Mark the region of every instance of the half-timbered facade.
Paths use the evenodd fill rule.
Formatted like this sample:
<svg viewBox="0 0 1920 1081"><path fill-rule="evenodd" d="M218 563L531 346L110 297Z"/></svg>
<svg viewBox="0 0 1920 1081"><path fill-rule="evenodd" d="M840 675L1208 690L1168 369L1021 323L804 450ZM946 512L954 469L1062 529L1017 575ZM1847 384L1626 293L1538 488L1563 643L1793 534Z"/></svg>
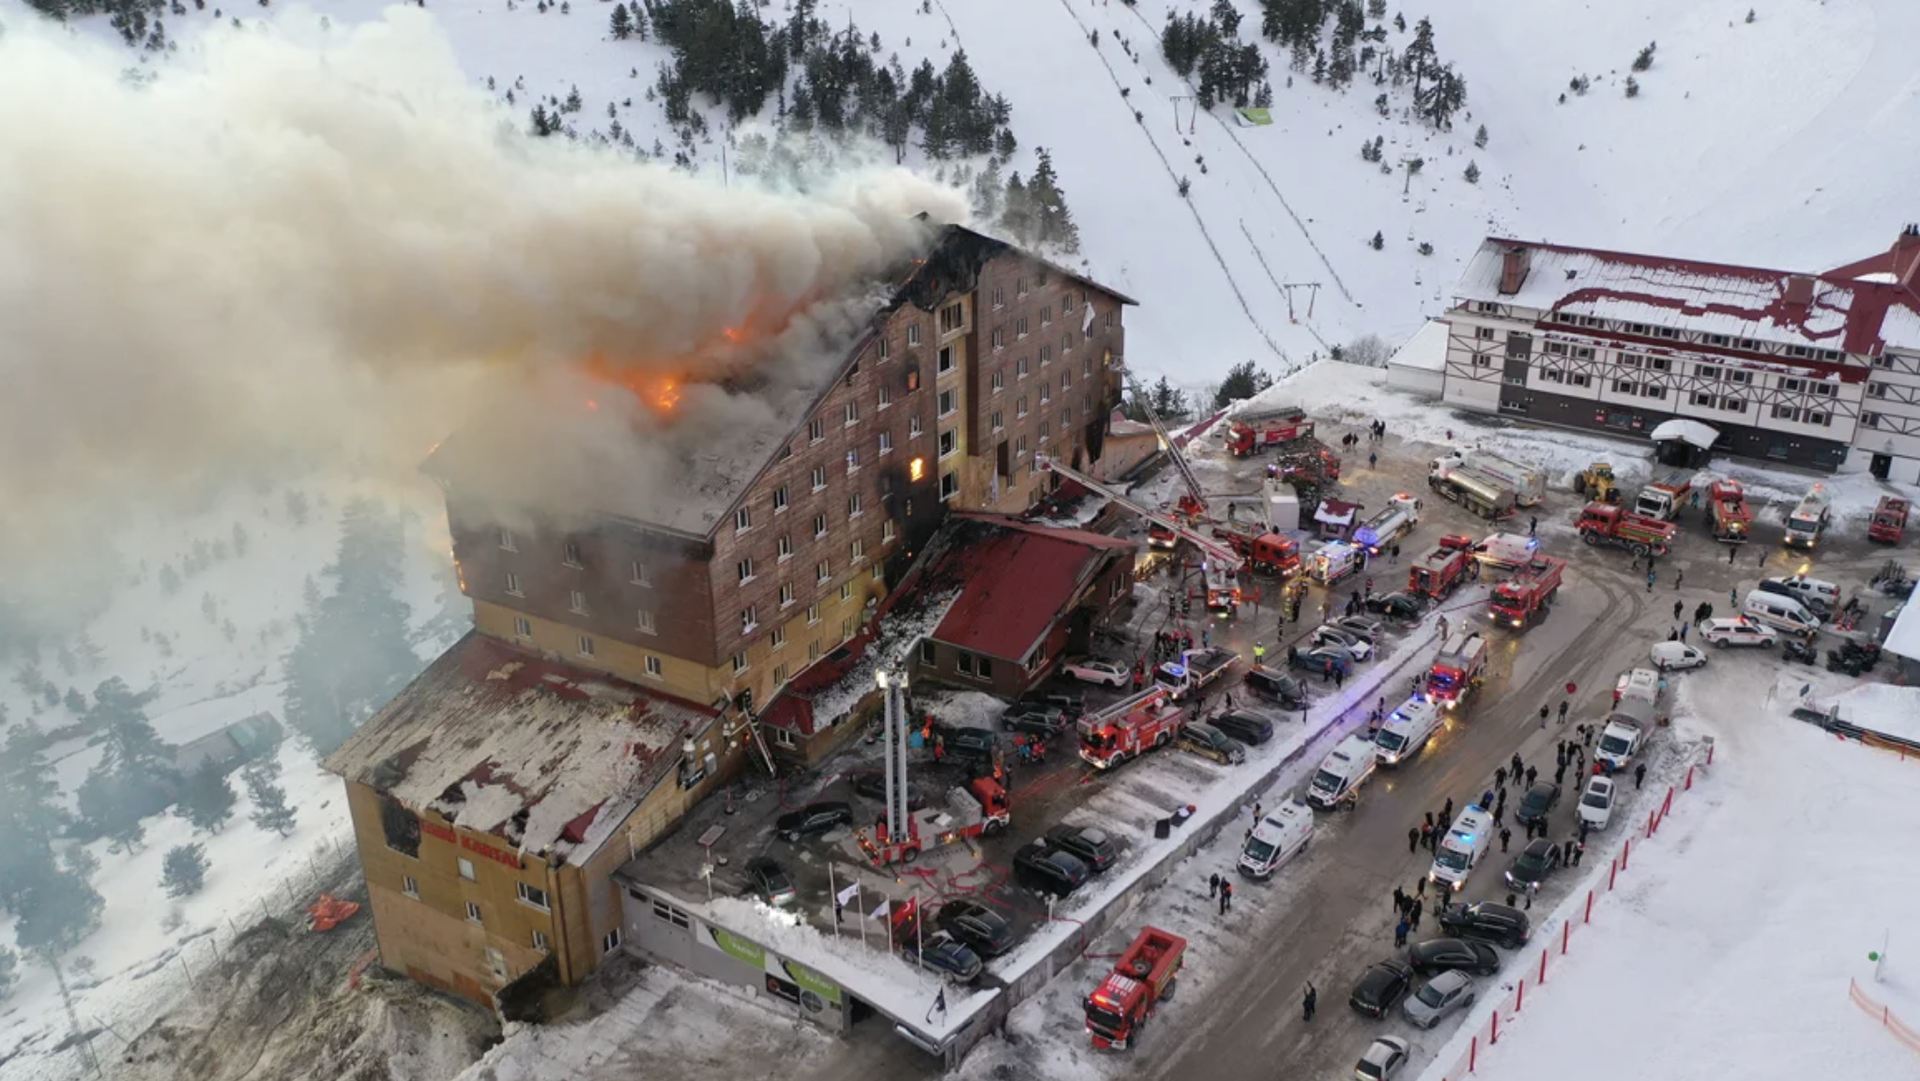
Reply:
<svg viewBox="0 0 1920 1081"><path fill-rule="evenodd" d="M1705 423L1719 433L1716 451L1826 470L1857 469L1908 481L1920 479L1920 295L1914 291L1920 264L1920 235L1911 226L1888 253L1822 274L1803 274L1489 238L1463 273L1446 319L1449 331L1441 397L1452 405L1545 423L1646 437L1664 420L1683 417Z"/></svg>

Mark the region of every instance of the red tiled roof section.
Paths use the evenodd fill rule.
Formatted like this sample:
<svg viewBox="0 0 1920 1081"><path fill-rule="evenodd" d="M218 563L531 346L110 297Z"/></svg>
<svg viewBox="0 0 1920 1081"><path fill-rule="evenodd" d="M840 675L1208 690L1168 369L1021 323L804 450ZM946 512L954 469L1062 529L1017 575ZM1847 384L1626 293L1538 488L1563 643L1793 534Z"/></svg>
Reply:
<svg viewBox="0 0 1920 1081"><path fill-rule="evenodd" d="M964 590L932 635L937 641L989 656L1012 660L1021 660L1053 622L1079 598L1105 552L1136 547L1133 541L1078 530L1049 528L994 516L958 515L991 526L980 539L954 546L935 573L961 582Z"/></svg>

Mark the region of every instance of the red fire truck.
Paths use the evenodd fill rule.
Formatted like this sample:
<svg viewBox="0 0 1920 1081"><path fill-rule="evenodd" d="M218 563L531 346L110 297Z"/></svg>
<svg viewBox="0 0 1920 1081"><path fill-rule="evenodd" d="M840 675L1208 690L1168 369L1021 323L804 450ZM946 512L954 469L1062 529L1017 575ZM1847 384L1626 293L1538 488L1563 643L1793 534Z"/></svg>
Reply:
<svg viewBox="0 0 1920 1081"><path fill-rule="evenodd" d="M912 863L923 851L983 835L994 835L1010 823L1008 796L1003 786L991 777L980 777L971 781L967 787L949 789L946 806L925 808L908 814L908 832L903 836L888 836L884 823L877 826L872 840L861 830L855 835L866 856L877 866L884 867L894 863Z"/></svg>
<svg viewBox="0 0 1920 1081"><path fill-rule="evenodd" d="M1153 749L1172 742L1187 719L1187 712L1177 705L1170 688L1155 686L1101 711L1084 717L1077 723L1081 741L1080 757L1098 769L1109 769Z"/></svg>
<svg viewBox="0 0 1920 1081"><path fill-rule="evenodd" d="M1730 479L1716 480L1709 487L1709 505L1712 535L1720 541L1737 544L1744 543L1749 539L1752 521L1752 516L1744 496L1744 490L1738 482Z"/></svg>
<svg viewBox="0 0 1920 1081"><path fill-rule="evenodd" d="M1246 560L1248 567L1257 572L1289 577L1301 573L1302 563L1298 543L1280 534L1259 532L1257 528L1241 529L1236 522L1233 528L1215 528L1213 536L1224 541Z"/></svg>
<svg viewBox="0 0 1920 1081"><path fill-rule="evenodd" d="M1881 543L1898 544L1902 539L1910 507L1909 500L1894 496L1883 496L1879 500L1868 526L1867 533L1870 540Z"/></svg>
<svg viewBox="0 0 1920 1081"><path fill-rule="evenodd" d="M1228 421L1227 447L1235 457L1245 457L1274 447L1287 445L1314 436L1314 424L1298 406L1287 407L1239 414Z"/></svg>
<svg viewBox="0 0 1920 1081"><path fill-rule="evenodd" d="M1566 561L1550 556L1538 556L1521 568L1513 577L1495 586L1490 602L1489 616L1494 622L1520 628L1537 619L1544 619L1561 583Z"/></svg>
<svg viewBox="0 0 1920 1081"><path fill-rule="evenodd" d="M1467 579L1472 568L1476 565L1469 552L1441 545L1431 550L1410 568L1407 588L1409 592L1437 599L1444 598Z"/></svg>
<svg viewBox="0 0 1920 1081"><path fill-rule="evenodd" d="M1143 929L1099 986L1085 1000L1086 1027L1095 1049L1127 1049L1161 1001L1172 1000L1187 943L1183 937L1149 926Z"/></svg>
<svg viewBox="0 0 1920 1081"><path fill-rule="evenodd" d="M1583 509L1575 524L1584 542L1591 546L1609 545L1627 548L1637 556L1646 554L1665 555L1675 532L1675 526L1670 522L1640 516L1627 511L1621 506L1590 501Z"/></svg>
<svg viewBox="0 0 1920 1081"><path fill-rule="evenodd" d="M1424 682L1424 693L1431 700L1445 709L1452 710L1481 686L1488 658L1488 646L1485 638L1477 631L1456 630L1453 635L1442 647Z"/></svg>

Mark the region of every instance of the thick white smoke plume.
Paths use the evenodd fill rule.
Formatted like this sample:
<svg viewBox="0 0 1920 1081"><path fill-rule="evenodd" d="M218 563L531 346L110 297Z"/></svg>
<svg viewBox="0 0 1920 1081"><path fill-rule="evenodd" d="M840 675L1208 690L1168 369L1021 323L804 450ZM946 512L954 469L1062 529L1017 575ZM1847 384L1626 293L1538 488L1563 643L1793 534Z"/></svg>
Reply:
<svg viewBox="0 0 1920 1081"><path fill-rule="evenodd" d="M124 76L132 54L48 24L9 23L0 44L0 171L0 558L15 592L78 536L98 530L98 511L132 500L163 500L259 461L342 454L408 468L483 398L575 399L542 390L548 377L597 355L631 368L669 370L721 343L728 327L770 336L909 253L923 234L916 212L947 222L966 216L960 195L901 171L856 173L806 197L734 188L608 153L523 134L524 117L504 112L466 78L426 10L393 8L381 22L323 32L312 14L289 15L269 28L211 32L140 80Z"/></svg>

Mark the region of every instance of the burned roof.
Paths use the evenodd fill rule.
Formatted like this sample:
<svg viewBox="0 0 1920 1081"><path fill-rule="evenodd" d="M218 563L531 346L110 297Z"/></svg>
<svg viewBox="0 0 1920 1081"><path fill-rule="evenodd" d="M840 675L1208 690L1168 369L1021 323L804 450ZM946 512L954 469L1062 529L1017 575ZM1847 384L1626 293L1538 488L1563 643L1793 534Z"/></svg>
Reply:
<svg viewBox="0 0 1920 1081"><path fill-rule="evenodd" d="M952 514L942 531L949 534L944 554L929 568L927 585L934 589L959 587L961 593L930 635L940 642L996 658L1022 662L1058 619L1071 610L1101 569L1108 553L1137 550L1135 541L1078 530L1046 527L1002 516L978 514Z"/></svg>
<svg viewBox="0 0 1920 1081"><path fill-rule="evenodd" d="M693 703L649 692L617 678L551 661L471 631L366 723L326 760L326 768L347 780L371 786L415 810L429 809L462 827L501 836L526 854L553 852L582 859L680 762L682 740L706 728L718 714Z"/></svg>

